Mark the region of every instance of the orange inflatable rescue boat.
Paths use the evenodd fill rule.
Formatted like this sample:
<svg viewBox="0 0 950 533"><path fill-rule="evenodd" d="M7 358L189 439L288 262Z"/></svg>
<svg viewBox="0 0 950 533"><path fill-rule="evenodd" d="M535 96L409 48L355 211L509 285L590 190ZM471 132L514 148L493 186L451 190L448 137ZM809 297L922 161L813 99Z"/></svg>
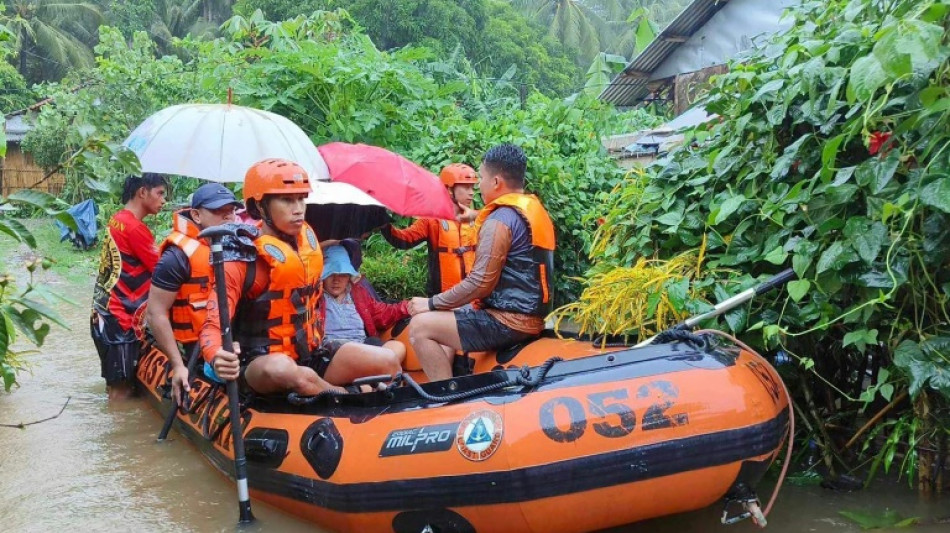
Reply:
<svg viewBox="0 0 950 533"><path fill-rule="evenodd" d="M578 532L595 530L705 507L721 500L755 502L753 488L776 457L789 431L789 398L775 370L760 356L730 345L718 345L683 336L677 341L640 347L599 348L589 342L543 337L518 350L470 356L474 374L433 383L408 383L369 393L299 399L296 406L284 399L256 398L246 400L242 416L251 496L335 531L410 532ZM216 468L233 477L234 467L225 390L199 378L192 389L190 413L178 413L179 427ZM163 398L168 381L167 358L153 348L141 360L137 375L151 403L166 414L172 403Z"/></svg>

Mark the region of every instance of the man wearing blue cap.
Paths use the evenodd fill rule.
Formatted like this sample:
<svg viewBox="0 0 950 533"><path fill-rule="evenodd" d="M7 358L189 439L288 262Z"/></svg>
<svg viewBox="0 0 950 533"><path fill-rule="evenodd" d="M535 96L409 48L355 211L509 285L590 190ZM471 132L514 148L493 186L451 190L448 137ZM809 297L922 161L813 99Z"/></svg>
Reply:
<svg viewBox="0 0 950 533"><path fill-rule="evenodd" d="M153 274L146 311L149 328L155 339L156 345L171 361L172 397L176 403L180 402L182 393L190 390L188 371L178 346L180 341L186 353L193 354L201 327L205 320L208 296L212 288L210 281L211 270L209 245L197 235L206 228L234 222L236 210L243 207L232 192L219 183L208 183L198 188L192 196L191 206L173 214L173 230L161 246L161 256Z"/></svg>

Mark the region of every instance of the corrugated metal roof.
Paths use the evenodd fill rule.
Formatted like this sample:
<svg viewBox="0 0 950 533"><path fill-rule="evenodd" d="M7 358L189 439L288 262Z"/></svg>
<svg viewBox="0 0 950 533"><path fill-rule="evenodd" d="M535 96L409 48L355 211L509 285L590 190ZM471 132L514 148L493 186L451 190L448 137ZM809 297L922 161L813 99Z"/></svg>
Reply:
<svg viewBox="0 0 950 533"><path fill-rule="evenodd" d="M600 94L599 99L621 106L632 106L643 100L648 94L647 84L653 71L683 43L714 16L729 0L694 0L620 73L611 82Z"/></svg>
<svg viewBox="0 0 950 533"><path fill-rule="evenodd" d="M25 135L34 128L31 120L28 120L26 114L12 114L6 116L5 129L6 138L8 142L21 142Z"/></svg>

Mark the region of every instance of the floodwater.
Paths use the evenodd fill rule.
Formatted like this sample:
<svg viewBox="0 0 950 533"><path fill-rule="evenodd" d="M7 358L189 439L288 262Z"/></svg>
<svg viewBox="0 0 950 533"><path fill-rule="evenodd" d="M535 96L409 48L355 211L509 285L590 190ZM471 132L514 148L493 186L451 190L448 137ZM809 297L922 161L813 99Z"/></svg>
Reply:
<svg viewBox="0 0 950 533"><path fill-rule="evenodd" d="M52 278L50 289L67 294L81 305L60 309L73 330L53 329L42 352L27 356L33 370L19 375L21 386L10 394L0 393L0 424L16 424L54 416L70 400L60 417L21 429L0 427L0 523L4 531L17 532L69 530L76 531L181 531L207 532L236 530L237 507L234 485L217 473L187 441L173 430L172 440L157 444L155 437L161 425L160 417L140 399L116 405L108 405L94 347L88 335L88 303L92 286L70 286ZM770 517L767 531L774 533L822 532L849 533L862 530L838 514L842 510L880 512L889 507L902 515L922 517L922 525L898 531L950 532L950 523L940 523L950 515L947 497L940 501L922 501L903 483L882 481L866 491L839 494L816 487L797 487L786 484ZM682 533L715 531L745 533L759 530L748 522L730 526L719 525L720 505L703 510L616 529L612 533L643 531L663 533ZM243 532L270 531L322 531L257 501L253 510L258 519L254 525L238 528ZM762 489L759 496L766 500L772 489Z"/></svg>

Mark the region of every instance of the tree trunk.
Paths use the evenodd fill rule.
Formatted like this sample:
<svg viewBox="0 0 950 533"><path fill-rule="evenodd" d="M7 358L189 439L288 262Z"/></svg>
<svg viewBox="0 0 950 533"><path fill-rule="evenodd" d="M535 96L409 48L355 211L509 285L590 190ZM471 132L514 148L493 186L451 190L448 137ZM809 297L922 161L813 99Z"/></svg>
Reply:
<svg viewBox="0 0 950 533"><path fill-rule="evenodd" d="M917 442L918 458L918 491L920 495L929 495L934 492L935 480L933 476L935 461L934 447L929 436L932 432L932 425L930 421L930 405L927 389L922 389L914 404L914 414L919 422L918 433L923 437Z"/></svg>
<svg viewBox="0 0 950 533"><path fill-rule="evenodd" d="M28 45L27 43L25 30L21 29L20 36L19 63L19 71L22 77L27 80L27 65L26 58Z"/></svg>

